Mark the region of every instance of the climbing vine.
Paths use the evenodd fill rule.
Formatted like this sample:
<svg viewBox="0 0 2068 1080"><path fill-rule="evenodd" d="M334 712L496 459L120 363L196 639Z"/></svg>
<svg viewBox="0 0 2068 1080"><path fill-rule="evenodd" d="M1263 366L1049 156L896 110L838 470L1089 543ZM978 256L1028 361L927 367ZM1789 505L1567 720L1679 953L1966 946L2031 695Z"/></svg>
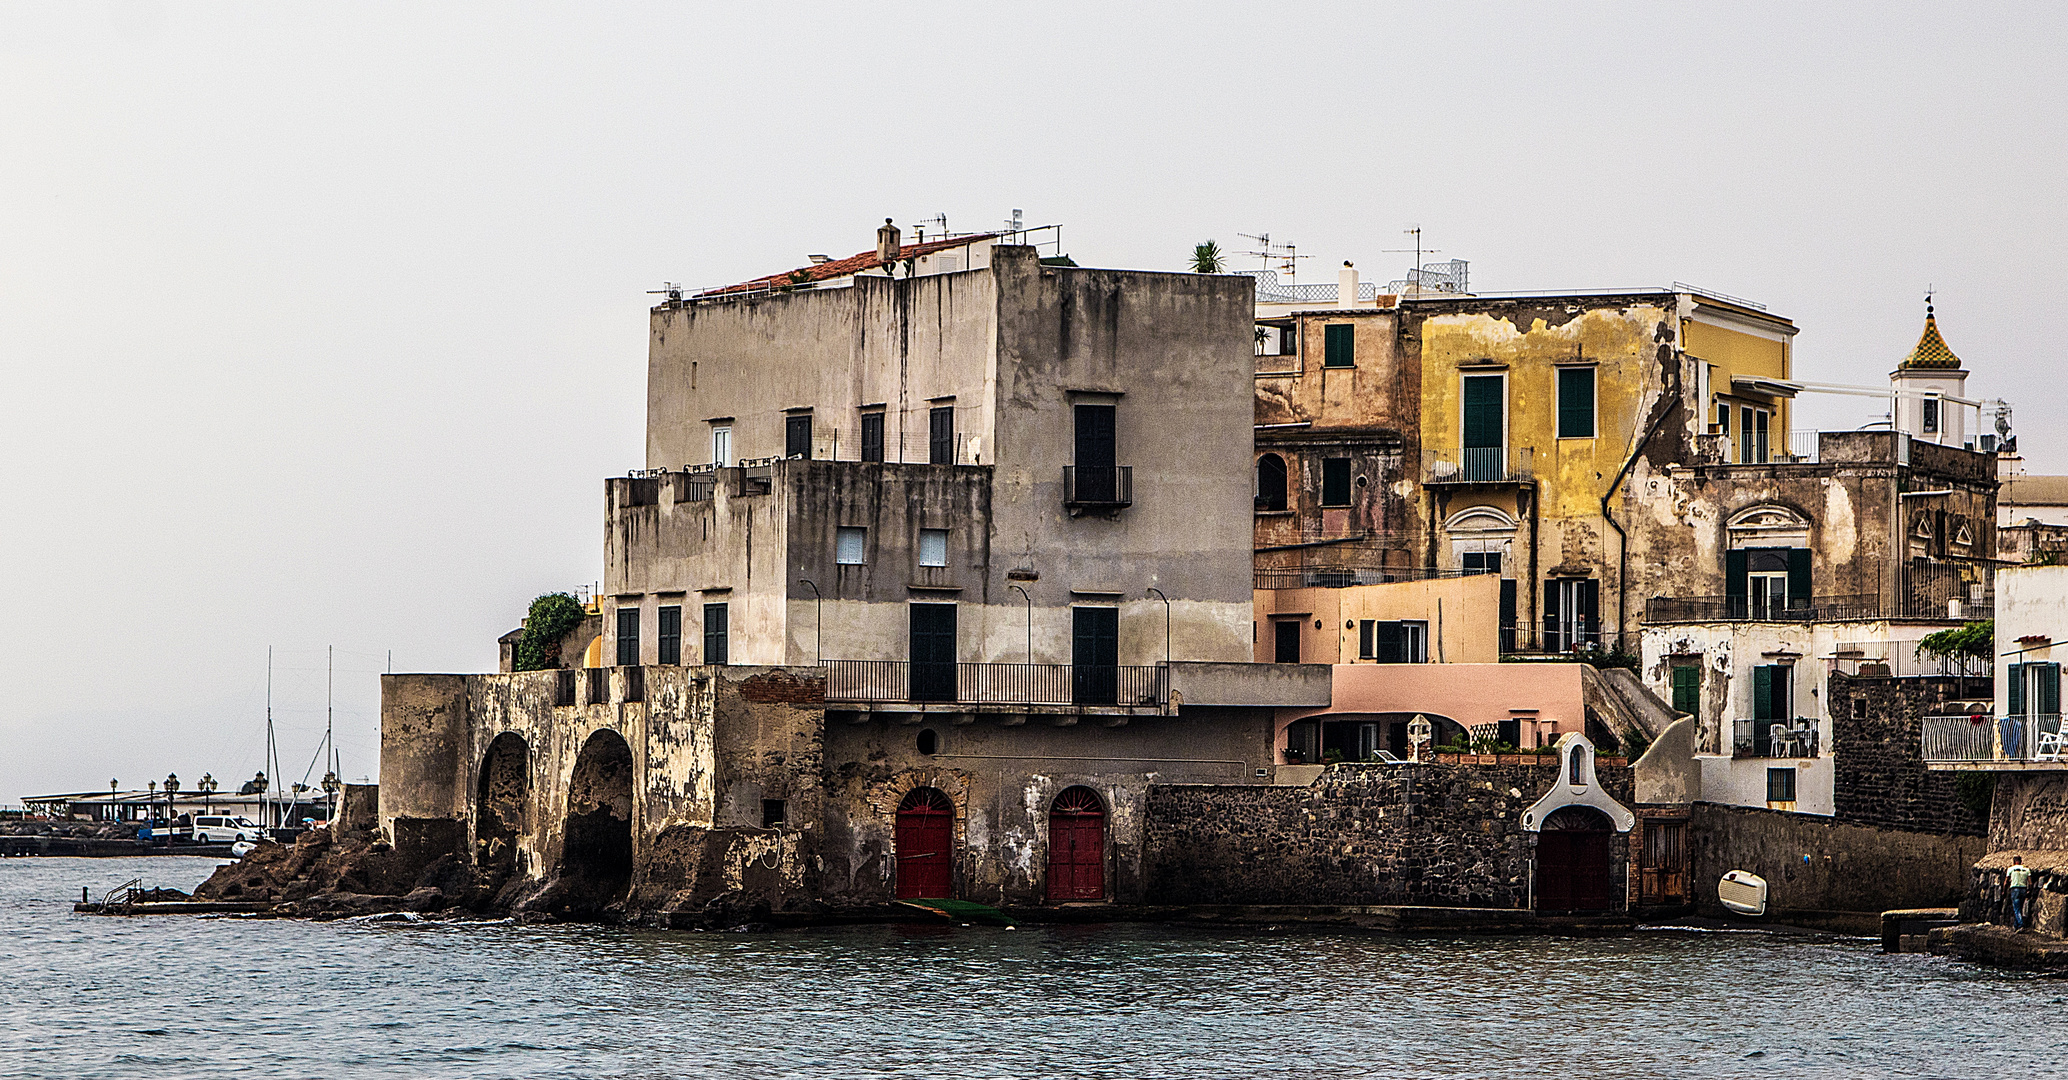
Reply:
<svg viewBox="0 0 2068 1080"><path fill-rule="evenodd" d="M1921 658L1932 660L1954 659L1976 661L1989 661L1993 652L1993 620L1982 620L1968 623L1960 627L1934 632L1920 639L1916 646L1916 653Z"/></svg>
<svg viewBox="0 0 2068 1080"><path fill-rule="evenodd" d="M558 653L560 644L565 637L581 624L585 616L584 608L572 595L562 592L540 595L531 603L514 659L514 668L518 671L533 671L558 667Z"/></svg>

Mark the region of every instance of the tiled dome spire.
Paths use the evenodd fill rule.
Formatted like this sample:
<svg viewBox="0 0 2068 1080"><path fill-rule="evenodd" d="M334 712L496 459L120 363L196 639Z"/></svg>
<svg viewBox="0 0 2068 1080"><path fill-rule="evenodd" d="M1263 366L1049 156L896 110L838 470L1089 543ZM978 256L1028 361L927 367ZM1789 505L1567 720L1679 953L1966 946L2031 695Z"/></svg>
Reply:
<svg viewBox="0 0 2068 1080"><path fill-rule="evenodd" d="M1899 369L1944 369L1959 370L1963 363L1944 341L1937 327L1930 294L1927 294L1927 317L1923 331L1917 344L1899 365Z"/></svg>

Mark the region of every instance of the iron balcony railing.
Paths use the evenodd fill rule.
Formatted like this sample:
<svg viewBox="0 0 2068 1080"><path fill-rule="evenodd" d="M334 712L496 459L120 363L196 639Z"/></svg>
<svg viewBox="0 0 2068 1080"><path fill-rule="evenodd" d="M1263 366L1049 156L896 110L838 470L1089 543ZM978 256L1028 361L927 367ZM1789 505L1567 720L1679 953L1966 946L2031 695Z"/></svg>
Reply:
<svg viewBox="0 0 2068 1080"><path fill-rule="evenodd" d="M828 703L911 703L1143 707L1162 708L1169 699L1168 669L1160 665L1082 665L855 660L834 660L825 662Z"/></svg>
<svg viewBox="0 0 2068 1080"><path fill-rule="evenodd" d="M1494 571L1422 568L1414 567L1326 566L1299 566L1295 567L1264 567L1253 570L1253 587L1257 589L1334 588L1473 576Z"/></svg>
<svg viewBox="0 0 2068 1080"><path fill-rule="evenodd" d="M1922 754L1926 763L2063 763L2062 714L2042 713L1995 717L1982 713L1965 716L1930 716L1922 718Z"/></svg>
<svg viewBox="0 0 2068 1080"><path fill-rule="evenodd" d="M1874 593L1792 599L1782 602L1755 602L1748 596L1654 597L1647 599L1644 620L1648 623L1702 622L1815 622L1886 618L1884 603Z"/></svg>
<svg viewBox="0 0 2068 1080"><path fill-rule="evenodd" d="M1088 467L1066 466L1064 470L1065 496L1066 505L1089 507L1126 507L1132 505L1132 466Z"/></svg>
<svg viewBox="0 0 2068 1080"><path fill-rule="evenodd" d="M1521 483L1533 481L1534 463L1534 447L1486 447L1455 449L1424 449L1423 454L1425 482L1438 484L1451 483Z"/></svg>
<svg viewBox="0 0 2068 1080"><path fill-rule="evenodd" d="M1733 756L1741 758L1815 758L1819 752L1818 724L1814 719L1797 717L1790 720L1758 719L1738 719L1733 721Z"/></svg>
<svg viewBox="0 0 2068 1080"><path fill-rule="evenodd" d="M1546 620L1550 625L1524 625L1504 621L1500 627L1499 650L1504 655L1563 654L1571 653L1589 656L1619 651L1620 641L1612 626L1606 634L1599 620Z"/></svg>

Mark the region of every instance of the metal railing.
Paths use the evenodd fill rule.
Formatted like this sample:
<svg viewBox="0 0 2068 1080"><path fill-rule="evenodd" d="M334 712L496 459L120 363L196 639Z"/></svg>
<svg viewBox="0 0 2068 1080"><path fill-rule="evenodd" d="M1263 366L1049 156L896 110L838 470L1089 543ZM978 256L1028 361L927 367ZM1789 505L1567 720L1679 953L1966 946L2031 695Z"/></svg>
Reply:
<svg viewBox="0 0 2068 1080"><path fill-rule="evenodd" d="M1494 572L1485 570L1465 570L1410 567L1332 566L1299 566L1295 567L1264 567L1253 570L1253 589L1334 588L1475 576Z"/></svg>
<svg viewBox="0 0 2068 1080"><path fill-rule="evenodd" d="M2064 763L2061 713L2041 713L1996 717L1978 713L1967 716L1930 716L1922 718L1922 755L1926 763L1983 763L1990 762L2021 763Z"/></svg>
<svg viewBox="0 0 2068 1080"><path fill-rule="evenodd" d="M1160 665L1084 665L854 660L833 660L825 662L827 702L1162 707L1169 699L1168 669Z"/></svg>
<svg viewBox="0 0 2068 1080"><path fill-rule="evenodd" d="M1562 654L1593 655L1616 652L1621 641L1612 628L1605 634L1600 620L1576 620L1547 627L1505 622L1499 628L1499 650L1504 655Z"/></svg>
<svg viewBox="0 0 2068 1080"><path fill-rule="evenodd" d="M1065 504L1071 506L1106 507L1126 507L1132 505L1132 466L1088 467L1066 466L1064 470Z"/></svg>
<svg viewBox="0 0 2068 1080"><path fill-rule="evenodd" d="M1423 450L1425 483L1488 483L1531 482L1534 477L1534 447L1486 447L1475 448Z"/></svg>
<svg viewBox="0 0 2068 1080"><path fill-rule="evenodd" d="M1648 623L1709 622L1818 622L1886 618L1885 607L1874 593L1792 599L1779 603L1756 603L1746 596L1651 597L1646 601L1644 621Z"/></svg>
<svg viewBox="0 0 2068 1080"><path fill-rule="evenodd" d="M1738 719L1733 721L1733 756L1741 758L1815 758L1819 751L1819 733L1815 719L1798 717L1791 720L1755 719Z"/></svg>

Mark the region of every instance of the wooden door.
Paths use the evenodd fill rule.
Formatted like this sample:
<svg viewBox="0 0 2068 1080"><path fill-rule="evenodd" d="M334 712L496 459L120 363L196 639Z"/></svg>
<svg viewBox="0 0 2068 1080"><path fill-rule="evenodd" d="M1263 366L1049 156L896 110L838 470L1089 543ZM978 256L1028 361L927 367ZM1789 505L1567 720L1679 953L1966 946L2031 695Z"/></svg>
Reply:
<svg viewBox="0 0 2068 1080"><path fill-rule="evenodd" d="M1051 902L1104 900L1104 834L1105 812L1103 803L1095 793L1083 787L1073 787L1060 794L1052 805L1049 820L1049 845L1047 896Z"/></svg>
<svg viewBox="0 0 2068 1080"><path fill-rule="evenodd" d="M908 794L897 811L894 841L894 854L896 863L895 894L900 899L950 899L953 832L953 805L946 795L934 788L919 788Z"/></svg>
<svg viewBox="0 0 2068 1080"><path fill-rule="evenodd" d="M1117 671L1118 649L1117 608L1073 607L1073 699L1078 705L1114 704L1117 700Z"/></svg>
<svg viewBox="0 0 2068 1080"><path fill-rule="evenodd" d="M1543 912L1585 912L1604 911L1614 909L1611 847L1615 834L1604 814L1584 806L1568 806L1554 812L1545 822L1538 838L1536 861L1536 909Z"/></svg>

